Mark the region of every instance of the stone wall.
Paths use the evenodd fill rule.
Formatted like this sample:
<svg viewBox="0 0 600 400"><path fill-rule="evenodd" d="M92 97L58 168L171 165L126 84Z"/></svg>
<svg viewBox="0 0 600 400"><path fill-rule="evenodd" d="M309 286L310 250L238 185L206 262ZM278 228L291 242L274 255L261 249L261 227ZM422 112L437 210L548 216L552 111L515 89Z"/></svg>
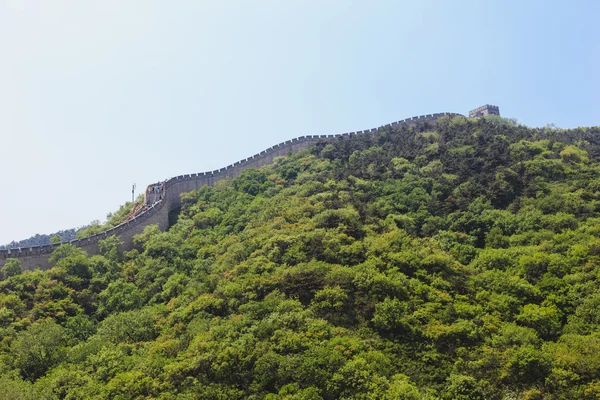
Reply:
<svg viewBox="0 0 600 400"><path fill-rule="evenodd" d="M113 235L117 235L123 243L120 250L130 250L133 246L133 236L143 232L144 228L149 225L157 224L162 231L168 229L168 220L169 212L180 207L180 194L195 190L205 185L211 185L223 179L237 177L247 168L257 168L272 163L275 157L286 155L290 152L295 152L308 147L321 140L327 140L361 134L373 134L391 127L402 126L416 126L427 122L434 124L438 118L445 116L458 116L462 114L454 113L437 113L410 118L368 130L328 135L310 135L297 138L280 143L252 156L217 170L193 174L181 175L167 180L165 184L165 194L162 200L153 205L133 219L116 227L84 239L69 242L80 247L90 255L99 254L98 241ZM24 270L32 270L36 268L46 269L50 268L51 264L48 259L52 253L60 244L16 249L0 250L0 266L6 263L8 259L13 258L19 259Z"/></svg>
<svg viewBox="0 0 600 400"><path fill-rule="evenodd" d="M475 118L487 116L492 115L500 115L499 108L500 107L496 106L487 104L470 111L469 113L469 117L471 118Z"/></svg>

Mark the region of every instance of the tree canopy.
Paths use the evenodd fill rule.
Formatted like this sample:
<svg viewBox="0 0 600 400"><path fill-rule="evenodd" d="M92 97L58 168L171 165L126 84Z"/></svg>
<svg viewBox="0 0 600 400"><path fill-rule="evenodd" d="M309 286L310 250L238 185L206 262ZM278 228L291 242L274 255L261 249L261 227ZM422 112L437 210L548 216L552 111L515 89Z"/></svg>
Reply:
<svg viewBox="0 0 600 400"><path fill-rule="evenodd" d="M238 177L182 195L182 206L168 232L151 225L134 239L135 249L120 255L114 236L101 243L101 255L90 256L67 243L53 253L54 267L46 271L22 271L17 261L6 264L0 272L0 386L8 399L333 399L597 399L600 395L600 280L600 151L600 128L532 129L501 118L441 118L436 126L392 127L381 133L324 141L299 153L276 159L273 165L245 171ZM114 215L125 216L128 205Z"/></svg>

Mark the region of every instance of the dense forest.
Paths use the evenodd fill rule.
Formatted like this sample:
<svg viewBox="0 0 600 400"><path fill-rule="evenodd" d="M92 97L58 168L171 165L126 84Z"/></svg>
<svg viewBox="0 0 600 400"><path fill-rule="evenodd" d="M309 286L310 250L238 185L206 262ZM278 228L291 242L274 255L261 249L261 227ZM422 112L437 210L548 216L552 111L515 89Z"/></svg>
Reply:
<svg viewBox="0 0 600 400"><path fill-rule="evenodd" d="M23 272L15 260L2 267L0 286L0 384L3 399L391 399L600 399L600 128L566 130L549 127L537 130L500 118L442 118L435 127L397 128L375 134L325 141L299 153L276 159L272 166L244 171L240 177L182 195L183 204L167 233L152 225L134 239L135 249L121 254L115 236L101 242L101 254L91 257L67 243L53 253L54 267L47 271Z"/></svg>

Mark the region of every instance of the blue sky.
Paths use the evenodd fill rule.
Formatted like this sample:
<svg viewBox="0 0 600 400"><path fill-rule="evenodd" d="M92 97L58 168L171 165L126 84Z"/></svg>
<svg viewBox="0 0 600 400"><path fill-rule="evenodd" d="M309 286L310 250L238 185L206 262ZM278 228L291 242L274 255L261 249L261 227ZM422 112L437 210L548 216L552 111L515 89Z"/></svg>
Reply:
<svg viewBox="0 0 600 400"><path fill-rule="evenodd" d="M552 123L564 127L600 125L600 35L597 28L600 2L594 1L324 1L100 1L96 2L0 0L0 163L4 176L0 207L0 243L82 225L104 217L129 199L133 181L139 187L179 174L214 170L256 153L276 143L302 135L336 133L369 128L408 117L438 112L464 112L486 103L499 105L502 114L534 127Z"/></svg>

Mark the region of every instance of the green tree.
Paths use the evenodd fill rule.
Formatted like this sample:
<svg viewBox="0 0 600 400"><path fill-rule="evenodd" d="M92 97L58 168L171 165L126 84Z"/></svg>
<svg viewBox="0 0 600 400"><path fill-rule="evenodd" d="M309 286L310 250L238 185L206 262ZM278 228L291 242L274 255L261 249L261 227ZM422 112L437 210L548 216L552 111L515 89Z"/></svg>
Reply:
<svg viewBox="0 0 600 400"><path fill-rule="evenodd" d="M65 352L65 334L63 328L50 319L46 319L34 323L24 331L18 334L11 346L11 353L14 358L14 365L25 379L34 380L44 375L48 370L61 361L62 357Z"/></svg>
<svg viewBox="0 0 600 400"><path fill-rule="evenodd" d="M60 235L56 234L50 238L50 243L53 244L57 244L61 243L62 239Z"/></svg>
<svg viewBox="0 0 600 400"><path fill-rule="evenodd" d="M123 343L133 343L153 340L158 334L154 313L151 309L146 309L123 312L111 315L99 324L98 331L98 335L114 344Z"/></svg>
<svg viewBox="0 0 600 400"><path fill-rule="evenodd" d="M0 278L5 279L22 273L22 268L19 260L12 258L7 260L0 270Z"/></svg>
<svg viewBox="0 0 600 400"><path fill-rule="evenodd" d="M540 306L533 304L528 304L524 306L522 313L517 316L517 322L534 329L538 332L539 336L545 338L549 338L558 334L561 328L561 311L555 306Z"/></svg>
<svg viewBox="0 0 600 400"><path fill-rule="evenodd" d="M98 314L104 316L115 312L119 312L131 310L142 307L144 298L143 293L139 290L135 284L120 279L111 283L103 291L98 294L99 305L98 310Z"/></svg>

